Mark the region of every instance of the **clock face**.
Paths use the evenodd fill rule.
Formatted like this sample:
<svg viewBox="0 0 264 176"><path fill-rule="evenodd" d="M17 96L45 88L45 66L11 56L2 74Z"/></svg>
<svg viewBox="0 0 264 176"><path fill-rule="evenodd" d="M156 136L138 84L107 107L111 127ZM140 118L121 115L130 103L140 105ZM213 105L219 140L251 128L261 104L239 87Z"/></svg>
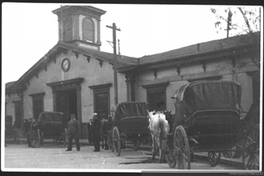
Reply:
<svg viewBox="0 0 264 176"><path fill-rule="evenodd" d="M66 72L70 69L70 60L68 58L64 58L66 59L63 59L61 66L63 71Z"/></svg>

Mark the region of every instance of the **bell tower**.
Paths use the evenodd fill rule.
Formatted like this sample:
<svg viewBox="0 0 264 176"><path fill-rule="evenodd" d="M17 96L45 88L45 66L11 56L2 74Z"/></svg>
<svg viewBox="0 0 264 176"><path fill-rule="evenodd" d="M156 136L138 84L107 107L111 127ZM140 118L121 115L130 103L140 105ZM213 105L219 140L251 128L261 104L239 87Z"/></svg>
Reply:
<svg viewBox="0 0 264 176"><path fill-rule="evenodd" d="M101 15L105 14L107 12L106 11L90 6L63 6L53 11L52 12L58 16L59 34L59 41L63 41L64 42L73 44L82 47L91 49L100 50L101 43L100 36L100 27Z"/></svg>

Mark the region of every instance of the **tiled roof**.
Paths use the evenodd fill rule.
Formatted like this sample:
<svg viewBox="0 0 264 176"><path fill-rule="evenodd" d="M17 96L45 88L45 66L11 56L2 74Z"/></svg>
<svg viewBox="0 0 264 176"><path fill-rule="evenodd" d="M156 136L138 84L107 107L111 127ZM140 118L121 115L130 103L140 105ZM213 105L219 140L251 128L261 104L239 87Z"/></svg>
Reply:
<svg viewBox="0 0 264 176"><path fill-rule="evenodd" d="M248 44L250 44L251 43L247 42L249 38L249 35L240 35L242 36L237 36L223 39L217 40L201 43L196 44L181 48L169 51L151 55L141 57L139 60L139 65L149 64L161 61L166 61L166 60L182 58L182 57L200 54L212 52L219 51L223 50ZM254 35L259 35L259 33L255 33Z"/></svg>
<svg viewBox="0 0 264 176"><path fill-rule="evenodd" d="M241 35L243 36L238 36L224 39L211 41L197 44L177 49L161 53L140 57L142 58L137 58L125 56L121 56L117 55L117 67L121 69L124 68L124 70L129 70L140 66L156 64L160 62L165 62L171 60L176 60L181 59L188 56L193 56L201 54L211 53L241 46L249 44L247 41L251 39L248 35ZM46 66L46 64L52 60L52 57L49 57L54 53L58 52L62 49L71 50L71 51L93 57L109 63L114 64L114 55L111 53L104 52L96 50L84 48L62 42L58 42L51 50L35 64L25 73L20 77L18 81L9 84L7 88L11 88L14 86L19 87L23 87L24 82L25 83L41 69ZM252 34L260 37L260 32Z"/></svg>

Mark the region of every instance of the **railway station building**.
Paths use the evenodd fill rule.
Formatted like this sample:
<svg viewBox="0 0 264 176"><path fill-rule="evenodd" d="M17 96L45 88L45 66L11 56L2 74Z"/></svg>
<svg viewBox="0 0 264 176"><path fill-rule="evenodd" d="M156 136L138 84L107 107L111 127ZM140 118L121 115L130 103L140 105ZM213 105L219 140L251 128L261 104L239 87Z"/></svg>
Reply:
<svg viewBox="0 0 264 176"><path fill-rule="evenodd" d="M59 34L59 42L52 48L15 82L10 82L6 84L5 101L5 116L12 116L13 122L17 128L22 128L22 122L24 118L37 118L40 113L44 111L56 111L63 112L66 118L70 119L70 114L76 114L77 119L81 122L82 129L81 134L81 138L87 138L87 125L95 111L101 118L110 115L111 108L115 105L114 86L114 54L101 51L100 25L101 17L106 11L90 6L63 6L53 11L54 14L58 16ZM149 110L161 110L170 109L174 114L174 104L171 98L177 89L181 86L189 82L200 80L231 80L239 82L242 88L242 94L241 105L244 111L248 111L252 103L258 103L260 96L260 33L238 36L196 44L161 53L145 56L139 58L121 55L117 55L118 102L131 101L144 101L149 103ZM252 37L258 41L251 41Z"/></svg>

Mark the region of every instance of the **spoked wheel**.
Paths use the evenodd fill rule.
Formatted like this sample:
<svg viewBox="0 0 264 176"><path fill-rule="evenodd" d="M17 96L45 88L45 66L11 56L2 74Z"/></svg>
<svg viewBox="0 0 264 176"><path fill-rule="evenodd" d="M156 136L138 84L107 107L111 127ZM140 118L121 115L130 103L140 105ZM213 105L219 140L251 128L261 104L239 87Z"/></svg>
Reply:
<svg viewBox="0 0 264 176"><path fill-rule="evenodd" d="M112 138L114 151L117 156L120 156L121 151L121 147L120 134L118 128L115 126L113 129L112 134Z"/></svg>
<svg viewBox="0 0 264 176"><path fill-rule="evenodd" d="M176 127L174 134L174 152L173 152L175 156L176 164L176 168L181 169L190 169L191 167L190 150L188 141L186 133L184 129L181 125L180 125Z"/></svg>
<svg viewBox="0 0 264 176"><path fill-rule="evenodd" d="M225 151L221 152L224 157L227 158L233 158L235 153L236 152L230 151ZM237 148L235 147L231 148L235 150Z"/></svg>
<svg viewBox="0 0 264 176"><path fill-rule="evenodd" d="M42 144L42 138L41 140L40 130L38 128L37 132L38 146L40 148Z"/></svg>
<svg viewBox="0 0 264 176"><path fill-rule="evenodd" d="M259 125L255 125L251 130L247 136L246 135L243 147L244 150L242 160L243 158L243 164L245 169L250 170L258 170L259 168L259 135L260 137L259 130Z"/></svg>
<svg viewBox="0 0 264 176"><path fill-rule="evenodd" d="M67 133L67 129L65 127L64 134L64 139L63 143L64 147L66 147L68 140L67 142L68 138Z"/></svg>
<svg viewBox="0 0 264 176"><path fill-rule="evenodd" d="M168 164L170 168L174 168L176 165L176 160L174 155L173 154L173 146L171 146L167 145L166 148L166 159Z"/></svg>
<svg viewBox="0 0 264 176"><path fill-rule="evenodd" d="M208 157L210 165L213 166L213 167L217 165L219 161L221 156L221 152L209 151L208 153Z"/></svg>
<svg viewBox="0 0 264 176"><path fill-rule="evenodd" d="M140 145L140 141L139 140L135 140L137 141L134 141L133 149L136 151L139 149Z"/></svg>

